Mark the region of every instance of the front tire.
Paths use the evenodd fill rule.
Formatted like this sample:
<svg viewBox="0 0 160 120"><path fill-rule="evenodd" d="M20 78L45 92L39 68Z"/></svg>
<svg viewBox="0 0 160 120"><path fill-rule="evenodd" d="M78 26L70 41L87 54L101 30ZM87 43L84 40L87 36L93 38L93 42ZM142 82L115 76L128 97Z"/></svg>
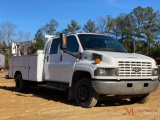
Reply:
<svg viewBox="0 0 160 120"><path fill-rule="evenodd" d="M91 82L90 80L86 78L81 78L83 79L80 79L77 83L75 87L75 95L76 103L80 106L86 108L94 107L97 103L98 99L98 93L96 93L94 89L93 90Z"/></svg>

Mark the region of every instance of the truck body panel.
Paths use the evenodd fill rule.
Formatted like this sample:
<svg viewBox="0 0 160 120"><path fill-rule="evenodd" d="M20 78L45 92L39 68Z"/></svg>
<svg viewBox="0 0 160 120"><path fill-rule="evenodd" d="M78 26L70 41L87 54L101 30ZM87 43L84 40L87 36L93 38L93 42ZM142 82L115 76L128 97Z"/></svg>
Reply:
<svg viewBox="0 0 160 120"><path fill-rule="evenodd" d="M9 77L14 78L16 73L16 72L20 72L22 74L22 78L25 80L27 80L39 82L43 82L44 80L43 66L44 54L36 54L38 55L28 56L23 56L11 57L9 61L10 66L9 73Z"/></svg>

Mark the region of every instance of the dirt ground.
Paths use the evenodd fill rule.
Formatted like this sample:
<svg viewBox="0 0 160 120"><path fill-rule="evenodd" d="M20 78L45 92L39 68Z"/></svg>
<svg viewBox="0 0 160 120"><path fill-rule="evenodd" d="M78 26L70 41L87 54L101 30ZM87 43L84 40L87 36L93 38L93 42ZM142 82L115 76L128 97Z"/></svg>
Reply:
<svg viewBox="0 0 160 120"><path fill-rule="evenodd" d="M13 79L5 79L5 74L6 76L7 72L2 72L4 73L0 73L0 120L55 120L159 120L160 118L160 86L156 92L152 93L148 102L144 104L137 104L139 103L132 104L128 101L99 101L97 105L95 107L91 108L83 108L76 105L75 101L68 101L67 98L67 94L64 92L62 92L50 89L40 88L33 88L30 93L24 94L16 92L14 88L15 84Z"/></svg>

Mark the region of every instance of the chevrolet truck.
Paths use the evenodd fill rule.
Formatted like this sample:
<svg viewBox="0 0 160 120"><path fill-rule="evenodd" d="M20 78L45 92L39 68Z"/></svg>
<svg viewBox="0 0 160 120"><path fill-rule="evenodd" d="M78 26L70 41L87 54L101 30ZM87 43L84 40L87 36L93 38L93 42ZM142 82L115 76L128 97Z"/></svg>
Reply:
<svg viewBox="0 0 160 120"><path fill-rule="evenodd" d="M43 51L39 50L36 55L22 56L14 56L10 58L9 63L9 77L15 79L15 87L18 92L24 92L28 90L35 84L39 86L43 85L54 88L60 90L64 90L68 91L68 100L74 99L79 106L87 108L96 106L97 102L101 97L117 99L122 98L120 99L126 98L133 102L144 103L148 100L150 93L155 92L159 85L158 74L158 69L155 60L151 58L144 55L136 54L134 51L134 42L132 42L131 47L131 52L127 52L125 48L115 39L109 36L104 35L100 34L90 33L78 33L69 35L61 34L60 33L60 37L50 36L46 36L48 39L46 43Z"/></svg>

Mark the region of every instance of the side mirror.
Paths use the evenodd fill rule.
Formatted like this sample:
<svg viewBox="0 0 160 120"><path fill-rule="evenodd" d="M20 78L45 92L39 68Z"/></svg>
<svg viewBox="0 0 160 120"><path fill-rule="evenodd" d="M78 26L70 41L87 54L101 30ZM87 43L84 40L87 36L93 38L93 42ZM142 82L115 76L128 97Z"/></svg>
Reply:
<svg viewBox="0 0 160 120"><path fill-rule="evenodd" d="M67 46L67 39L66 34L60 33L60 49L64 51L66 53L76 58L80 58L79 59L81 58L81 54L76 54L70 51L66 50Z"/></svg>
<svg viewBox="0 0 160 120"><path fill-rule="evenodd" d="M63 49L61 50L66 49L67 45L67 41L66 34L60 33L60 49Z"/></svg>
<svg viewBox="0 0 160 120"><path fill-rule="evenodd" d="M133 40L131 40L131 53L135 53L135 41Z"/></svg>

